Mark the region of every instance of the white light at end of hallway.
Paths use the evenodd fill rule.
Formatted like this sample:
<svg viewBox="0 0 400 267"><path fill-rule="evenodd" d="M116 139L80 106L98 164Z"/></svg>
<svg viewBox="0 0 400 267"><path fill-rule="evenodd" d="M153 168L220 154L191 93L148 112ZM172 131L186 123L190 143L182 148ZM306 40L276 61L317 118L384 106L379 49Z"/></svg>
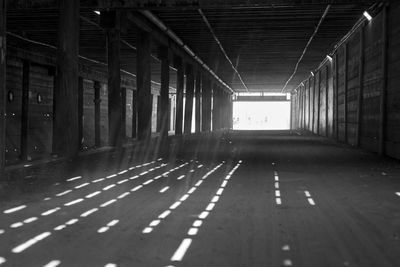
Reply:
<svg viewBox="0 0 400 267"><path fill-rule="evenodd" d="M372 19L372 16L366 11L365 10L363 14L365 18L369 21L373 20Z"/></svg>

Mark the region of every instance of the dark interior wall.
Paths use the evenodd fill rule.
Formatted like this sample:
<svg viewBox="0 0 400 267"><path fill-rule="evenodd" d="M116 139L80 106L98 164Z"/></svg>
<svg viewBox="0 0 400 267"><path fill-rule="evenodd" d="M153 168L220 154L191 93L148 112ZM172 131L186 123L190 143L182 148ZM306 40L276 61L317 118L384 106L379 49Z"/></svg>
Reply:
<svg viewBox="0 0 400 267"><path fill-rule="evenodd" d="M387 105L387 124L386 147L386 151L387 155L398 158L400 158L400 4L397 0L397 4L392 4L389 14L388 24L389 22L388 34L388 50L390 54L388 58L388 76Z"/></svg>
<svg viewBox="0 0 400 267"><path fill-rule="evenodd" d="M385 71L384 64L384 14L383 10L374 17L372 21L367 22L352 33L347 40L336 49L333 62L325 61L311 80L315 79L316 92L314 101L312 101L313 95L313 82L311 86L311 107L319 111L320 121L318 130L311 125L318 120L317 111L310 119L308 127L301 126L298 122L300 111L297 102L302 101L300 92L295 92L292 96L293 105L292 116L292 126L301 129L311 130L325 137L326 130L329 137L335 138L339 141L355 146L359 146L370 151L379 152L380 136L380 126L384 133L385 154L400 159L400 2L390 4L387 10L387 60L386 64L387 72L387 86L386 90L387 96L383 97ZM324 66L328 66L328 101L324 101L326 75L323 70ZM361 34L363 34L364 46L361 50ZM318 91L321 97L318 101ZM312 109L309 114L313 114Z"/></svg>
<svg viewBox="0 0 400 267"><path fill-rule="evenodd" d="M27 143L27 155L29 160L51 155L52 149L53 113L53 97L54 79L53 66L41 65L33 61L29 53L26 53L27 58L21 57L16 57L12 54L7 56L7 74L6 91L11 95L6 107L7 116L6 125L6 164L11 164L20 161L21 149L22 94L23 68L23 61L29 59L30 64L29 79L29 93ZM95 147L95 123L94 80L100 81L100 136L101 146L108 146L108 105L107 72L96 70L91 74L91 67L85 66L82 62L84 71L79 74L84 78L83 81L83 149L90 149ZM126 90L126 134L127 138L132 138L133 98L133 90L136 90L136 78L123 73L121 87ZM152 82L151 88L153 97L152 126L152 132L156 132L158 98L160 89L158 84ZM170 113L175 106L175 102L171 100ZM35 52L35 55L40 57L40 53ZM170 98L175 98L172 94Z"/></svg>

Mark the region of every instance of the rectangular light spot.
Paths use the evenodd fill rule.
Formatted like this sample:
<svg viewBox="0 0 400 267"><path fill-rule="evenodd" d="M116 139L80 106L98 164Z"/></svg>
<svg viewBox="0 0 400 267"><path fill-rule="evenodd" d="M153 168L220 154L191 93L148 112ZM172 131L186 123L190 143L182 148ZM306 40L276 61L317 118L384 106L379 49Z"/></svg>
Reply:
<svg viewBox="0 0 400 267"><path fill-rule="evenodd" d="M91 209L81 214L80 217L86 217L95 212L98 211L98 208L95 208Z"/></svg>
<svg viewBox="0 0 400 267"><path fill-rule="evenodd" d="M110 221L107 225L109 227L115 226L119 221L120 220L114 220Z"/></svg>
<svg viewBox="0 0 400 267"><path fill-rule="evenodd" d="M396 192L396 195L400 197L400 192Z"/></svg>
<svg viewBox="0 0 400 267"><path fill-rule="evenodd" d="M103 233L109 230L109 227L102 227L98 229L97 232L99 233Z"/></svg>
<svg viewBox="0 0 400 267"><path fill-rule="evenodd" d="M224 190L225 189L221 188L217 190L219 191L216 192L216 195L220 195L218 196L222 195L222 194Z"/></svg>
<svg viewBox="0 0 400 267"><path fill-rule="evenodd" d="M94 180L91 182L94 183L100 182L104 180L105 180L105 178L102 178Z"/></svg>
<svg viewBox="0 0 400 267"><path fill-rule="evenodd" d="M53 260L51 261L42 267L55 267L61 264L61 261L59 260Z"/></svg>
<svg viewBox="0 0 400 267"><path fill-rule="evenodd" d="M147 227L141 232L145 234L150 233L154 230L153 229L152 227Z"/></svg>
<svg viewBox="0 0 400 267"><path fill-rule="evenodd" d="M281 205L282 203L281 198L276 198L276 203L277 205Z"/></svg>
<svg viewBox="0 0 400 267"><path fill-rule="evenodd" d="M278 189L279 189L279 182L275 182L275 188Z"/></svg>
<svg viewBox="0 0 400 267"><path fill-rule="evenodd" d="M279 177L277 176L275 176L274 179L275 181L279 181Z"/></svg>
<svg viewBox="0 0 400 267"><path fill-rule="evenodd" d="M5 210L5 211L2 212L6 214L7 214L15 212L23 209L26 208L26 205L22 205L20 206L19 206Z"/></svg>
<svg viewBox="0 0 400 267"><path fill-rule="evenodd" d="M53 209L51 209L49 210L44 212L40 215L45 216L46 216L51 214L61 209L59 208L61 207L57 207Z"/></svg>
<svg viewBox="0 0 400 267"><path fill-rule="evenodd" d="M161 213L158 217L158 218L163 219L164 219L172 212L169 210L164 211L162 214Z"/></svg>
<svg viewBox="0 0 400 267"><path fill-rule="evenodd" d="M88 183L84 183L82 184L81 184L77 186L75 186L75 189L78 189L86 186L90 184Z"/></svg>
<svg viewBox="0 0 400 267"><path fill-rule="evenodd" d="M158 224L162 221L158 220L153 220L149 225L149 226L154 227L158 225L160 225Z"/></svg>
<svg viewBox="0 0 400 267"><path fill-rule="evenodd" d="M85 198L91 198L101 193L100 191L95 191L97 192L94 192L85 196Z"/></svg>
<svg viewBox="0 0 400 267"><path fill-rule="evenodd" d="M192 236L197 235L198 231L198 228L193 227L191 228L190 228L187 234L190 236Z"/></svg>
<svg viewBox="0 0 400 267"><path fill-rule="evenodd" d="M55 226L54 230L59 231L67 227L65 226L67 225L60 225L56 227Z"/></svg>
<svg viewBox="0 0 400 267"><path fill-rule="evenodd" d="M153 182L155 180L152 179L151 179L147 180L147 181L143 183L143 185L147 185Z"/></svg>
<svg viewBox="0 0 400 267"><path fill-rule="evenodd" d="M78 222L80 220L76 219L72 219L68 221L67 220L66 225L72 225Z"/></svg>
<svg viewBox="0 0 400 267"><path fill-rule="evenodd" d="M12 224L11 223L10 228L18 228L24 225L23 224L22 222L17 222Z"/></svg>
<svg viewBox="0 0 400 267"><path fill-rule="evenodd" d="M177 180L180 180L184 178L185 176L186 175L182 175L178 177Z"/></svg>
<svg viewBox="0 0 400 267"><path fill-rule="evenodd" d="M132 189L131 188L131 192L137 191L138 190L144 186L142 185L138 185L140 186L137 186Z"/></svg>
<svg viewBox="0 0 400 267"><path fill-rule="evenodd" d="M195 220L192 226L195 227L200 227L202 225L203 221L201 220Z"/></svg>
<svg viewBox="0 0 400 267"><path fill-rule="evenodd" d="M118 172L119 175L121 175L127 172L129 170L125 170Z"/></svg>
<svg viewBox="0 0 400 267"><path fill-rule="evenodd" d="M275 195L276 197L280 197L281 195L279 190L275 190Z"/></svg>
<svg viewBox="0 0 400 267"><path fill-rule="evenodd" d="M211 202L216 203L214 202L218 202L220 197L218 196L214 196L211 201Z"/></svg>
<svg viewBox="0 0 400 267"><path fill-rule="evenodd" d="M57 197L59 197L67 194L73 191L71 190L66 190L66 191L56 194Z"/></svg>
<svg viewBox="0 0 400 267"><path fill-rule="evenodd" d="M113 178L117 176L117 174L113 174L105 177L108 179Z"/></svg>
<svg viewBox="0 0 400 267"><path fill-rule="evenodd" d="M123 179L125 180L118 181L117 184L122 184L129 181L129 179Z"/></svg>
<svg viewBox="0 0 400 267"><path fill-rule="evenodd" d="M204 211L197 217L200 219L205 219L209 214L209 212L205 211Z"/></svg>
<svg viewBox="0 0 400 267"><path fill-rule="evenodd" d="M285 259L283 262L283 266L292 266L292 261L289 259Z"/></svg>
<svg viewBox="0 0 400 267"><path fill-rule="evenodd" d="M139 176L137 175L134 176L129 178L131 180L137 179Z"/></svg>
<svg viewBox="0 0 400 267"><path fill-rule="evenodd" d="M180 198L179 201L183 202L184 201L190 196L187 194L186 194Z"/></svg>
<svg viewBox="0 0 400 267"><path fill-rule="evenodd" d="M126 192L122 194L117 197L119 199L121 199L129 195L130 193L131 192Z"/></svg>
<svg viewBox="0 0 400 267"><path fill-rule="evenodd" d="M168 208L172 210L173 210L177 208L182 202L178 201L176 202L172 205Z"/></svg>
<svg viewBox="0 0 400 267"><path fill-rule="evenodd" d="M103 188L104 191L108 190L116 186L115 184L112 184Z"/></svg>
<svg viewBox="0 0 400 267"><path fill-rule="evenodd" d="M117 201L116 199L111 199L113 200L110 200L100 205L101 208L102 206L102 208L107 206Z"/></svg>
<svg viewBox="0 0 400 267"><path fill-rule="evenodd" d="M221 187L225 187L227 185L227 181L223 181L221 185Z"/></svg>
<svg viewBox="0 0 400 267"><path fill-rule="evenodd" d="M19 253L23 251L32 246L38 242L46 238L52 234L49 232L45 232L41 234L31 239L30 239L24 243L12 249L12 252L15 253Z"/></svg>
<svg viewBox="0 0 400 267"><path fill-rule="evenodd" d="M196 187L192 187L188 192L188 194L192 194L196 189Z"/></svg>
<svg viewBox="0 0 400 267"><path fill-rule="evenodd" d="M73 177L66 180L67 181L69 182L72 181L79 179L83 178L81 177L83 176L75 176L77 177Z"/></svg>
<svg viewBox="0 0 400 267"><path fill-rule="evenodd" d="M204 166L202 165L198 165L197 168L202 168Z"/></svg>
<svg viewBox="0 0 400 267"><path fill-rule="evenodd" d="M35 217L30 217L32 218L25 219L23 222L27 224L35 221L39 218Z"/></svg>
<svg viewBox="0 0 400 267"><path fill-rule="evenodd" d="M81 199L77 199L70 202L63 204L66 206L71 206L78 203L83 201L85 199L79 198Z"/></svg>
<svg viewBox="0 0 400 267"><path fill-rule="evenodd" d="M204 180L200 180L194 185L197 187L201 185L203 181Z"/></svg>
<svg viewBox="0 0 400 267"><path fill-rule="evenodd" d="M315 204L314 200L312 198L308 198L308 200L309 204L314 206Z"/></svg>
<svg viewBox="0 0 400 267"><path fill-rule="evenodd" d="M211 203L206 207L206 211L212 211L215 206L215 203Z"/></svg>
<svg viewBox="0 0 400 267"><path fill-rule="evenodd" d="M311 196L309 192L310 191L304 191L305 193L306 198L307 197L311 197Z"/></svg>
<svg viewBox="0 0 400 267"><path fill-rule="evenodd" d="M175 252L171 259L171 261L182 261L186 252L190 246L192 242L192 239L186 238L181 242L181 243L177 250Z"/></svg>
<svg viewBox="0 0 400 267"><path fill-rule="evenodd" d="M145 171L141 173L138 175L142 176L148 173L148 171Z"/></svg>

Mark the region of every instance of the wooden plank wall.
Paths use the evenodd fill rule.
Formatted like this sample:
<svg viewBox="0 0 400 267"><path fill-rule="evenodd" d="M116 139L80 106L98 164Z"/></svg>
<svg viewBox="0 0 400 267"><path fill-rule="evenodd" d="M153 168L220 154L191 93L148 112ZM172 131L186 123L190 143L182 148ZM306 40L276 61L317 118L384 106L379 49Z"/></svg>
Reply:
<svg viewBox="0 0 400 267"><path fill-rule="evenodd" d="M358 127L360 123L360 147L373 152L378 152L379 146L379 132L381 112L385 112L386 122L385 134L386 155L400 159L400 2L391 3L388 9L388 18L387 81L387 100L386 110L381 110L381 97L383 82L383 50L384 39L383 22L383 11L376 15L371 22L367 21L352 34L335 52L332 63L326 60L315 73L315 77L310 76L311 86L310 90L311 98L310 118L306 115L305 128L299 123L300 115L304 112L300 108L302 100L307 104L307 97L303 100L298 92L292 94L292 129L307 129L322 136L327 135L331 138L336 138L336 130L338 130L337 140L353 146L357 146ZM361 40L360 36L361 30L364 36L364 48L362 52L360 46ZM360 82L362 82L362 98L359 102ZM363 67L363 77L360 77L360 67ZM323 69L328 66L328 77ZM359 121L358 114L361 110L361 121ZM319 109L319 124L317 129L318 113ZM360 66L360 57L364 64ZM336 64L338 69L336 75ZM318 91L320 96L318 101Z"/></svg>

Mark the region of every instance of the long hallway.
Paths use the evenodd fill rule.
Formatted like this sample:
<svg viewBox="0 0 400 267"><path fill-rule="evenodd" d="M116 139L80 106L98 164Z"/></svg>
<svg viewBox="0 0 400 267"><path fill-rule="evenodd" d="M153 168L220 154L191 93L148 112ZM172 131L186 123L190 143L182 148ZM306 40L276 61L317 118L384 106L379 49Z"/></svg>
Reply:
<svg viewBox="0 0 400 267"><path fill-rule="evenodd" d="M205 149L201 143L186 144L183 153L163 158L157 157L141 162L127 156L108 157L106 162L99 155L75 163L76 167L72 174L70 163L51 164L26 170L18 183L2 183L0 207L0 265L11 266L246 266L400 266L400 179L400 166L397 161L380 158L373 154L335 143L323 138L298 132L234 132L217 141L222 145ZM17 169L14 175L22 175Z"/></svg>

